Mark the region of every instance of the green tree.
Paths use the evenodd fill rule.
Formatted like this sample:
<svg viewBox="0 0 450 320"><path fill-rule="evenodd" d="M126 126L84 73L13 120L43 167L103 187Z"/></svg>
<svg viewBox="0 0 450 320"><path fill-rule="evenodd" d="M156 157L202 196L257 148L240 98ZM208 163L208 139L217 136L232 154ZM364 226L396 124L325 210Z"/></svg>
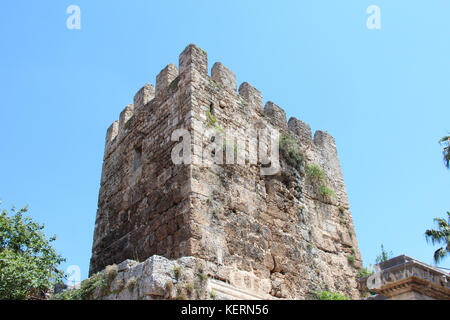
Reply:
<svg viewBox="0 0 450 320"><path fill-rule="evenodd" d="M18 211L13 207L10 215L6 210L2 210L0 216L0 300L38 299L43 298L52 289L55 283L60 283L64 277L64 273L57 269L60 263L65 261L61 256L57 254L51 244L56 239L55 235L48 240L43 232L44 226L34 222L30 217L24 216L28 209L26 206Z"/></svg>
<svg viewBox="0 0 450 320"><path fill-rule="evenodd" d="M385 249L383 244L381 244L381 254L376 257L376 261L375 261L377 264L388 260L392 258L393 254L392 251L389 252Z"/></svg>
<svg viewBox="0 0 450 320"><path fill-rule="evenodd" d="M448 221L439 217L434 219L438 226L438 230L429 229L425 231L425 234L427 242L431 241L433 245L436 244L443 244L445 245L434 252L434 260L436 264L437 264L445 258L450 251L450 212L447 212L448 217ZM448 170L450 167L450 136L445 136L439 141L443 147L443 154L444 164Z"/></svg>
<svg viewBox="0 0 450 320"><path fill-rule="evenodd" d="M445 258L450 251L450 212L447 212L448 217L447 221L441 218L435 218L434 220L438 226L438 230L430 229L426 230L425 234L427 241L431 241L433 245L436 244L441 244L445 245L434 252L434 260L437 265L444 258Z"/></svg>
<svg viewBox="0 0 450 320"><path fill-rule="evenodd" d="M440 143L443 147L443 155L444 163L448 170L449 168L450 170L450 136L445 136L439 141Z"/></svg>

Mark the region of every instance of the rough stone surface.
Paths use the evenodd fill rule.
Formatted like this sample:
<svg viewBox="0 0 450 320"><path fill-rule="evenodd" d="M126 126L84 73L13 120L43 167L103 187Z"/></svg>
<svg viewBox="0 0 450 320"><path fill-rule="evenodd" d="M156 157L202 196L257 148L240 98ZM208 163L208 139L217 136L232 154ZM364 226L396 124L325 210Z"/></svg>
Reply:
<svg viewBox="0 0 450 320"><path fill-rule="evenodd" d="M267 102L264 109L264 113L272 122L276 127L282 128L286 130L287 128L286 118L286 114L284 110L273 102L269 101L270 102Z"/></svg>
<svg viewBox="0 0 450 320"><path fill-rule="evenodd" d="M179 57L179 72L173 64L166 67L157 78L155 95L149 87L137 94L134 107L128 106L114 125L108 130L99 196L90 273L101 271L106 265L118 264L127 259L143 261L154 255L158 255L173 259L190 256L216 266L210 275L236 288L264 297L305 299L312 290L329 290L360 298L355 275L362 264L334 139L327 132L317 131L312 139L310 127L299 120L291 119L287 125L284 111L273 103L268 103L264 113L262 94L248 83L241 84L237 93L235 75L219 63L214 66L211 78L208 74L207 53L194 45L189 45ZM207 167L198 161L206 144L205 133L209 113L214 113L215 127L241 133L242 138L246 136L246 130L270 125L296 142L298 151L303 155L304 165L295 169L281 157L281 173L269 176L260 175L262 164L248 161L242 164L215 164ZM193 137L203 137L191 140L192 164L176 165L171 162L171 151L178 142L170 141L173 130L187 128ZM327 185L335 191L335 196L326 199L319 197L313 184L305 173L305 164L316 164L322 168L327 178ZM162 293L155 288L168 279L164 277L149 284L144 281L142 287L156 297ZM247 156L253 152L247 144L244 151Z"/></svg>
<svg viewBox="0 0 450 320"><path fill-rule="evenodd" d="M89 298L93 300L149 300L172 299L195 299L210 300L217 299L226 300L245 299L249 300L262 299L273 299L271 295L256 295L263 290L257 290L250 294L235 287L217 277L218 274L228 274L243 279L247 277L250 281L257 281L256 277L230 267L221 266L193 257L184 257L177 260L171 260L155 255L141 263L130 260L125 261L117 266L118 273L103 286L96 288ZM101 272L105 274L106 270Z"/></svg>
<svg viewBox="0 0 450 320"><path fill-rule="evenodd" d="M236 92L237 89L236 78L233 72L227 68L222 64L222 63L219 62L215 63L211 71L211 76L212 80L217 82L217 83L221 85L228 90L234 92Z"/></svg>

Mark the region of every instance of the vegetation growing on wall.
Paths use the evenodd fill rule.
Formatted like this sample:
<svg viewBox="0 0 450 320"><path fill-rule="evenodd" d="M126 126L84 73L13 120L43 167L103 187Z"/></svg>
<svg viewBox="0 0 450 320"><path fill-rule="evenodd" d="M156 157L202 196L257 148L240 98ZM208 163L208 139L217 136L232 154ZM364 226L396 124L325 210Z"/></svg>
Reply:
<svg viewBox="0 0 450 320"><path fill-rule="evenodd" d="M116 277L118 273L118 266L115 264L108 266L105 269L105 278L108 284L111 284L112 282Z"/></svg>
<svg viewBox="0 0 450 320"><path fill-rule="evenodd" d="M347 259L349 263L353 265L356 259L355 255L351 254L352 255L347 256Z"/></svg>
<svg viewBox="0 0 450 320"><path fill-rule="evenodd" d="M173 271L174 271L174 275L177 280L181 278L182 274L182 267L180 266L174 266Z"/></svg>
<svg viewBox="0 0 450 320"><path fill-rule="evenodd" d="M285 134L281 134L279 143L281 156L285 159L287 164L296 169L299 170L303 164L304 160L303 154L299 151L299 147L295 139L290 136Z"/></svg>
<svg viewBox="0 0 450 320"><path fill-rule="evenodd" d="M178 77L177 77L170 83L168 87L169 89L169 91L173 92L177 90L180 79L179 75Z"/></svg>
<svg viewBox="0 0 450 320"><path fill-rule="evenodd" d="M104 274L99 272L95 274L89 278L83 281L78 289L66 290L60 293L53 295L51 299L56 300L89 300L94 292L98 288L107 290L108 284Z"/></svg>
<svg viewBox="0 0 450 320"><path fill-rule="evenodd" d="M211 110L208 110L206 114L206 126L209 128L213 128L220 133L223 138L224 138L225 132L223 128L218 125L217 121L217 117L213 114Z"/></svg>
<svg viewBox="0 0 450 320"><path fill-rule="evenodd" d="M328 180L326 175L322 168L315 164L311 164L306 166L306 174L308 178L312 184L315 192L319 199L323 201L328 200L335 197L336 195L335 191L326 184L328 184Z"/></svg>
<svg viewBox="0 0 450 320"><path fill-rule="evenodd" d="M315 291L311 293L312 299L319 300L350 300L350 298L346 296L336 292L326 291Z"/></svg>
<svg viewBox="0 0 450 320"><path fill-rule="evenodd" d="M326 177L325 173L322 168L315 164L311 164L306 166L306 173L311 182L319 184L322 184L326 183Z"/></svg>
<svg viewBox="0 0 450 320"><path fill-rule="evenodd" d="M325 185L321 185L318 189L318 193L322 199L324 199L334 197L336 196L335 191L329 187Z"/></svg>

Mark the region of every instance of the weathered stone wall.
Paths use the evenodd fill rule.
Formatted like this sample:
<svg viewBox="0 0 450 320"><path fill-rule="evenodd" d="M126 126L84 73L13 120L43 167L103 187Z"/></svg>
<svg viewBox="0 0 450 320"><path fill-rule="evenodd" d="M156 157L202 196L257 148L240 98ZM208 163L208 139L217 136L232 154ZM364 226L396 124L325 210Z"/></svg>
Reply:
<svg viewBox="0 0 450 320"><path fill-rule="evenodd" d="M186 124L189 120L189 95L179 80L177 68L171 63L158 75L156 91L151 84L145 86L135 95L135 103L126 107L120 116L120 120L113 123L107 132L105 153L102 174L90 270L90 274L103 269L107 265L120 262L126 259L138 259L143 260L154 254L164 255L168 257L178 257L186 254L185 244L189 237L187 228L188 224L190 183L189 178L189 167L181 165L173 166L171 160L171 149L173 144L170 139L173 128Z"/></svg>
<svg viewBox="0 0 450 320"><path fill-rule="evenodd" d="M242 290L220 280L214 279L215 274L222 273L230 267L221 266L193 257L183 257L176 260L169 260L161 256L155 255L143 262L126 260L119 264L106 267L100 274L105 280L98 285L87 298L93 300L134 300L191 299L212 300L216 299L225 300L249 300L272 299L271 295L259 296ZM240 271L236 273L245 273Z"/></svg>
<svg viewBox="0 0 450 320"><path fill-rule="evenodd" d="M192 44L180 54L180 74L172 64L159 74L154 98L151 86L146 86L138 93L132 118L127 122L134 107L127 107L120 118L108 131L90 273L100 270L107 265L138 257L141 261L157 253L169 258L193 256L220 267L214 277L256 295L283 298L304 298L313 290L338 291L359 299L356 280L356 273L361 261L341 170L334 140L327 132L317 131L313 138L308 125L292 117L287 123L284 110L270 101L263 107L262 94L248 83L243 83L238 90L234 74L220 63L215 63L209 77L208 72L207 53ZM249 128L256 130L267 126L277 129L285 137L291 137L303 157L303 161L295 166L281 156L281 171L274 175L261 175L262 162L248 160L240 164L214 164L205 166L202 162L203 153L211 139L204 131L210 125L222 132L230 130L245 138ZM173 129L188 128L192 137L192 163L188 165L174 165L169 158L173 144L170 139ZM322 168L328 185L335 192L335 196L320 196L316 183L304 172L312 163ZM255 151L248 143L242 151L249 160ZM142 150L140 161L135 160L137 151Z"/></svg>

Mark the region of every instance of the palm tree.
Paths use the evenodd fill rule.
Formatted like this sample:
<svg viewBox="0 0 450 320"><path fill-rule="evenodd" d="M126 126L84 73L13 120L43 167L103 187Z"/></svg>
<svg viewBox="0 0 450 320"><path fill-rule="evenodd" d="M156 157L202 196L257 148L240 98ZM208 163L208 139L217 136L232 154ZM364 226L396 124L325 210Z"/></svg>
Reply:
<svg viewBox="0 0 450 320"><path fill-rule="evenodd" d="M449 168L450 170L450 136L445 136L439 141L440 143L444 148L443 149L443 153L444 163L448 170Z"/></svg>
<svg viewBox="0 0 450 320"><path fill-rule="evenodd" d="M436 264L437 264L450 253L450 211L447 212L448 216L448 222L444 219L440 218L435 218L434 220L438 225L438 230L429 229L431 230L426 230L425 234L427 241L431 241L432 244L444 244L444 246L435 251L434 256L434 260Z"/></svg>

